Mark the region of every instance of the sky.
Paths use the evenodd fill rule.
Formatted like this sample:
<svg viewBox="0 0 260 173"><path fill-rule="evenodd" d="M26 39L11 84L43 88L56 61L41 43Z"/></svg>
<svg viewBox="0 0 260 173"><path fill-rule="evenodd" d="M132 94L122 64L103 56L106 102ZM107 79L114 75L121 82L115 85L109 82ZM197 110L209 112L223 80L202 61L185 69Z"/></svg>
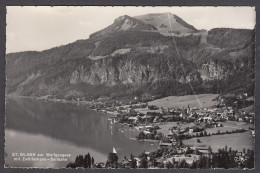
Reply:
<svg viewBox="0 0 260 173"><path fill-rule="evenodd" d="M31 6L11 6L7 8L7 15L6 20L7 24L6 33L6 53L25 51L42 51L54 47L70 43L80 39L87 39L89 35L104 28L113 23L114 20L120 16L125 15L134 16L152 13L167 13L169 12L178 16L188 23L199 29L204 29L209 30L213 28L225 27L228 28L239 28L252 29L254 28L256 19L254 7L157 7L96 7L92 6L76 7L71 7L59 6L53 7L43 6L39 7Z"/></svg>

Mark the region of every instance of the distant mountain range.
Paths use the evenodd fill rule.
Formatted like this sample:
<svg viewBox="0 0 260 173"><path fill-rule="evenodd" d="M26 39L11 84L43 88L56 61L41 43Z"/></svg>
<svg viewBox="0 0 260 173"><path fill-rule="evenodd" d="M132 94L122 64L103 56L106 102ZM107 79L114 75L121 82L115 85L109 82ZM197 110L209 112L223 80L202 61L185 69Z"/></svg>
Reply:
<svg viewBox="0 0 260 173"><path fill-rule="evenodd" d="M223 28L216 28L209 31L197 29L176 15L168 13L150 14L132 17L126 15L118 18L109 26L92 34L87 40L79 40L73 43L40 52L32 51L6 54L7 65L6 69L7 83L6 92L10 95L40 96L47 95L53 95L63 98L71 99L82 98L88 100L106 96L113 98L131 97L135 96L146 97L156 95L161 97L171 95L182 95L200 93L226 93L243 91L253 95L255 78L254 73L255 56L254 47L255 36L254 30Z"/></svg>

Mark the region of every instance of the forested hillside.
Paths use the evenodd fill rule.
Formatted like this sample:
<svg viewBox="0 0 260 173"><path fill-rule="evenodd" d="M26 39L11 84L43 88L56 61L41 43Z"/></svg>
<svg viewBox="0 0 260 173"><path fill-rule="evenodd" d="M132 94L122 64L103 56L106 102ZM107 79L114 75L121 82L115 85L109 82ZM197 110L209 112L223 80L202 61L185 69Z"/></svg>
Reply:
<svg viewBox="0 0 260 173"><path fill-rule="evenodd" d="M117 19L114 24L94 34L88 40L79 40L73 43L40 52L33 51L27 52L10 53L6 56L7 64L6 68L7 84L6 92L10 95L22 95L31 96L54 95L61 98L83 98L87 100L107 96L114 98L141 96L146 94L162 96L173 95L182 95L200 93L225 93L241 91L247 92L252 95L254 91L254 66L255 62L254 49L254 30L222 28L216 28L202 34L196 33L198 30L184 22L181 18L175 17L175 22L178 22L178 28L188 28L185 32L189 30L188 34L170 36L157 29L158 26L153 26L151 22L144 22L148 17L143 16L136 19L127 15Z"/></svg>

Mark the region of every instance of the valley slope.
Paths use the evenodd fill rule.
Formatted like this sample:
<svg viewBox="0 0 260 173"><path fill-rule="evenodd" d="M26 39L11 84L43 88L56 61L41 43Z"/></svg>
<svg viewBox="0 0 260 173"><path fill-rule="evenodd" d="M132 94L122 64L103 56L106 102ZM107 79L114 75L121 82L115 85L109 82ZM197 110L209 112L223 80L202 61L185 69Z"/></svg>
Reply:
<svg viewBox="0 0 260 173"><path fill-rule="evenodd" d="M248 92L250 96L254 94L254 66L255 62L254 49L254 31L244 29L216 28L209 31L201 31L188 24L176 15L166 13L164 14L150 14L136 17L122 16L115 20L113 24L102 30L92 34L89 39L77 41L73 43L40 52L32 51L6 54L6 73L7 81L6 94L11 95L36 96L51 95L61 98L73 99L80 98L87 100L95 99L104 96L112 98L132 97L136 96L147 97L154 95L161 97L172 95L187 95L197 93L227 93L241 91Z"/></svg>

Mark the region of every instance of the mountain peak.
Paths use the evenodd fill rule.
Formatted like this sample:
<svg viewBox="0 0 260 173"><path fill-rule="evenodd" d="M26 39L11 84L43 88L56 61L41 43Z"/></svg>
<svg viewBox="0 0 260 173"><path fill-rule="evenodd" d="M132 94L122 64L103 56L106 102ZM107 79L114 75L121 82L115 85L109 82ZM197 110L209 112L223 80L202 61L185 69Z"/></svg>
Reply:
<svg viewBox="0 0 260 173"><path fill-rule="evenodd" d="M164 35L180 35L178 36L188 35L199 31L196 28L191 25L187 23L181 18L174 14L167 12L169 13L152 13L139 16L131 17L127 15L125 15L121 16L114 20L114 23L109 26L106 28L91 35L90 37L96 36L100 36L105 35L111 33L122 31L147 31L158 32Z"/></svg>
<svg viewBox="0 0 260 173"><path fill-rule="evenodd" d="M196 28L191 25L187 23L182 19L176 15L169 12L167 13L153 13L139 16L135 16L135 18L140 20L147 24L149 24L155 26L160 33L168 35L166 34L169 34L174 33L179 35L180 34L188 34L193 33L198 31Z"/></svg>
<svg viewBox="0 0 260 173"><path fill-rule="evenodd" d="M144 22L138 19L131 17L127 15L123 15L125 16L121 16L114 20L114 23L106 28L91 35L90 37L96 36L100 36L111 33L116 32L129 30L132 31L155 31L158 29L152 25L144 23Z"/></svg>
<svg viewBox="0 0 260 173"><path fill-rule="evenodd" d="M131 17L127 15L122 15L124 16L121 16L114 20L114 22L117 22L122 21L126 19L130 19Z"/></svg>

